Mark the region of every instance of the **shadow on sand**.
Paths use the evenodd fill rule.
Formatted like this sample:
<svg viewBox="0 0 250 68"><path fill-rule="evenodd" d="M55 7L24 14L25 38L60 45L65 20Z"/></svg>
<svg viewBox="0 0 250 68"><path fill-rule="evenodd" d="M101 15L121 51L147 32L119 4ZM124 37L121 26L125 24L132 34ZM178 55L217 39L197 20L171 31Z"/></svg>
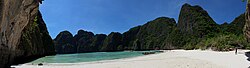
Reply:
<svg viewBox="0 0 250 68"><path fill-rule="evenodd" d="M245 56L249 57L247 59L250 63L250 50L249 52L245 52ZM250 66L248 67L249 68L250 68Z"/></svg>

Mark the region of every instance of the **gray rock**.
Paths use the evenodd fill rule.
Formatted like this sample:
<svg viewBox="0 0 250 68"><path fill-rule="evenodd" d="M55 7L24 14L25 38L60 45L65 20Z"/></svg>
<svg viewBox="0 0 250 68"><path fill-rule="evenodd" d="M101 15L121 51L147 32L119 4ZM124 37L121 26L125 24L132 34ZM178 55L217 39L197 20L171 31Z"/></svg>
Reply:
<svg viewBox="0 0 250 68"><path fill-rule="evenodd" d="M45 24L39 11L39 4L37 1L33 0L1 0L0 3L0 53L0 59L1 65L0 63L0 68L4 68L9 67L13 64L17 64L27 62L46 55L51 55L55 54L54 45L52 40L48 32Z"/></svg>

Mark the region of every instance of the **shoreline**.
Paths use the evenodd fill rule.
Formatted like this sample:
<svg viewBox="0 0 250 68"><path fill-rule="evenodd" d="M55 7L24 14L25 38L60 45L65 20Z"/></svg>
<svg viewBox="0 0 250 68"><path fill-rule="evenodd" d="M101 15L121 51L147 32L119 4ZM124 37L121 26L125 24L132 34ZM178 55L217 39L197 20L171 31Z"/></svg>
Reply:
<svg viewBox="0 0 250 68"><path fill-rule="evenodd" d="M235 55L234 51L225 52L221 52L206 50L174 50L168 51L170 50L164 50L164 52L162 53L148 55L140 56L135 57L118 59L110 60L94 61L90 62L70 63L43 63L43 65L41 66L29 64L29 63L21 65L16 66L12 66L12 67L19 68L64 68L70 68L74 67L75 68L80 67L80 68L84 67L89 68L134 68L153 68L151 67L158 68L163 68L167 67L172 68L180 68L184 67L195 68L221 68L248 68L246 67L250 66L250 61L246 60L249 58L245 56L245 52L250 51L248 50L238 50L239 55Z"/></svg>

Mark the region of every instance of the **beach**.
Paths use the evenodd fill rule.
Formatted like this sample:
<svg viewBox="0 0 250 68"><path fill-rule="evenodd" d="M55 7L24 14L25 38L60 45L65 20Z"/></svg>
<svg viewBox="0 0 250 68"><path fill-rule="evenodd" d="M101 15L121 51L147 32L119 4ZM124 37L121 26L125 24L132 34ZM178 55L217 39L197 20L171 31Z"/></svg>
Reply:
<svg viewBox="0 0 250 68"><path fill-rule="evenodd" d="M42 63L44 64L40 66L28 63L16 66L14 66L12 67L19 68L248 68L250 65L250 61L246 60L249 58L245 55L245 52L247 52L250 50L238 50L238 54L236 56L234 51L224 52L219 52L208 50L164 50L164 52L163 53L155 54L148 55L130 58L118 59L114 60L110 60L98 61L91 62L71 63L59 63L61 64L55 63Z"/></svg>

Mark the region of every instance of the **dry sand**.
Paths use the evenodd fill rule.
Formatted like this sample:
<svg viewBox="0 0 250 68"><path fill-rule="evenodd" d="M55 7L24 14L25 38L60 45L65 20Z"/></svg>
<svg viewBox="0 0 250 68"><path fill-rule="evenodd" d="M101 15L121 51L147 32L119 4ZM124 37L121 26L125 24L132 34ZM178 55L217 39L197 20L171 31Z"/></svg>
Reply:
<svg viewBox="0 0 250 68"><path fill-rule="evenodd" d="M249 50L241 50L237 51L240 53L237 55L235 55L234 51L226 52L218 52L206 50L205 51L197 50L187 50L189 51L181 50L172 50L170 51L164 51L164 53L149 55L131 58L122 59L112 60L101 61L91 62L76 63L72 64L71 63L67 64L46 64L46 63L42 66L33 65L29 64L25 64L17 66L14 67L19 68L248 68L250 65L250 61L246 60L249 58L245 56L245 52Z"/></svg>

